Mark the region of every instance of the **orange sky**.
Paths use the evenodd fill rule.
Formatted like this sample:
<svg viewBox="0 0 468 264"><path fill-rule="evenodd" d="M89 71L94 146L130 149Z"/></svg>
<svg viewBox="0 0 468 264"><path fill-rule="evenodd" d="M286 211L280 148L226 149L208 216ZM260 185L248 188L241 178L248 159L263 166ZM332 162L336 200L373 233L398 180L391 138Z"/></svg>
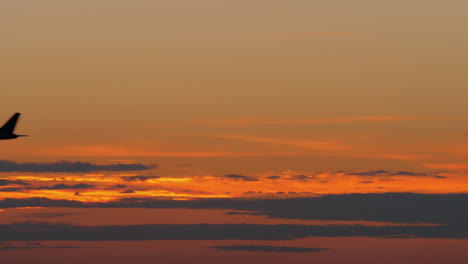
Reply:
<svg viewBox="0 0 468 264"><path fill-rule="evenodd" d="M468 48L468 1L454 0L351 0L78 0L25 0L0 2L0 124L16 112L22 113L16 132L30 137L0 141L0 257L2 264L55 263L158 263L361 263L467 263L467 219L464 205L468 188Z"/></svg>
<svg viewBox="0 0 468 264"><path fill-rule="evenodd" d="M32 137L0 142L0 159L26 162L87 161L100 164L127 162L160 165L157 170L144 172L168 178L185 177L191 181L170 183L170 190L188 188L213 195L237 195L250 191L271 193L283 192L335 193L405 191L438 193L467 191L463 188L468 154L466 104L468 80L464 70L468 65L468 35L464 34L468 21L465 16L466 2L426 0L423 7L416 1L394 1L386 3L364 0L350 2L336 1L191 1L95 1L63 2L52 0L38 1L5 2L0 9L2 102L1 120L5 120L14 112L24 113L17 130ZM405 171L436 174L449 169L447 179L411 177L393 182L360 185L361 178L340 178L340 170L357 172L370 170ZM310 175L334 175L332 183L283 182L280 189L273 183L263 181L226 184L218 178L229 173L260 177L264 175L285 175L289 172ZM63 193L30 190L20 195L58 196ZM108 190L106 194L89 192L89 197L121 197ZM2 198L15 194L4 192ZM46 174L35 177L52 177Z"/></svg>

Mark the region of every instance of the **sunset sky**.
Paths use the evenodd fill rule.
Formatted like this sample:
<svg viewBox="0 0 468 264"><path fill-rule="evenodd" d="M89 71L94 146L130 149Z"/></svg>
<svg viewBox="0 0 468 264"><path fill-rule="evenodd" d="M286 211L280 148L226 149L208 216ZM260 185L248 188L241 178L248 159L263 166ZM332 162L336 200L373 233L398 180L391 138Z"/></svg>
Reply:
<svg viewBox="0 0 468 264"><path fill-rule="evenodd" d="M17 112L23 113L15 132L31 137L0 141L0 230L8 236L0 238L0 258L18 264L41 258L52 264L62 263L67 255L77 255L70 263L84 263L84 255L110 263L151 263L156 251L161 263L211 263L312 263L341 263L346 259L359 263L406 263L465 263L468 226L464 225L468 198L468 48L468 1L404 0L385 1L357 0L268 0L169 0L119 0L41 1L25 0L0 2L0 75L1 85L0 124ZM131 246L122 258L112 253ZM122 235L112 237L100 228ZM436 248L428 257L427 248ZM383 262L378 255L390 256Z"/></svg>

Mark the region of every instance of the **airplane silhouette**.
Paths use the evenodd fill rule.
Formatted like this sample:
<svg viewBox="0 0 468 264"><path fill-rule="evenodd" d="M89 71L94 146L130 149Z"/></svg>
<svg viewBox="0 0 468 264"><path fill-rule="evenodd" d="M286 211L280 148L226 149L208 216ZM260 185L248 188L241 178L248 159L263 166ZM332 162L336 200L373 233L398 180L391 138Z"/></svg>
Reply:
<svg viewBox="0 0 468 264"><path fill-rule="evenodd" d="M0 129L0 140L15 139L19 137L20 137L29 136L27 135L17 135L13 133L17 122L21 114L19 113L15 113Z"/></svg>

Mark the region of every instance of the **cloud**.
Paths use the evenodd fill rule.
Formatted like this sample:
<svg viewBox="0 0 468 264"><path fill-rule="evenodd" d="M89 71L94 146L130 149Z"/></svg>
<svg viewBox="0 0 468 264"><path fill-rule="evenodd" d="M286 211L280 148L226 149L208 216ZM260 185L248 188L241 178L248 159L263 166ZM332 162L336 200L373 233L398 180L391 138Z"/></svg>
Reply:
<svg viewBox="0 0 468 264"><path fill-rule="evenodd" d="M0 179L0 186L15 185L29 185L29 183L22 181L20 181Z"/></svg>
<svg viewBox="0 0 468 264"><path fill-rule="evenodd" d="M211 248L223 250L228 251L249 251L266 252L289 253L304 253L319 252L328 250L330 249L324 248L314 248L292 247L272 246L258 245L237 245L233 246L217 246L211 247Z"/></svg>
<svg viewBox="0 0 468 264"><path fill-rule="evenodd" d="M120 177L125 181L130 181L128 182L135 181L146 181L152 179L157 179L161 177L155 176L122 176L124 177Z"/></svg>
<svg viewBox="0 0 468 264"><path fill-rule="evenodd" d="M374 226L352 225L289 225L285 224L279 225L239 224L162 224L97 226L82 226L54 223L29 221L28 222L0 225L0 241L55 241L59 240L68 241L123 241L162 240L289 240L313 237L386 237L396 236L401 237L402 235L420 238L447 238L468 239L467 225L461 226Z"/></svg>
<svg viewBox="0 0 468 264"><path fill-rule="evenodd" d="M292 180L296 180L303 181L314 180L319 179L319 177L311 175L294 175L287 179Z"/></svg>
<svg viewBox="0 0 468 264"><path fill-rule="evenodd" d="M82 247L70 246L48 246L41 243L33 242L10 242L6 243L0 243L0 251L18 250L31 249L49 248L58 249L75 249L80 248Z"/></svg>
<svg viewBox="0 0 468 264"><path fill-rule="evenodd" d="M222 177L235 180L244 181L259 181L259 180L250 176L239 175L235 174L227 174L229 175L225 175Z"/></svg>
<svg viewBox="0 0 468 264"><path fill-rule="evenodd" d="M372 170L374 171L356 172L352 172L348 174L350 175L363 176L389 176L387 177L396 176L402 176L427 177L431 177L443 179L448 178L448 177L435 174L431 173L425 173L415 172L403 171L393 172L385 170Z"/></svg>
<svg viewBox="0 0 468 264"><path fill-rule="evenodd" d="M96 187L94 185L84 184L66 185L68 184L57 184L55 185L51 186L53 187L42 186L37 189L42 190L60 190L77 189L91 189Z"/></svg>
<svg viewBox="0 0 468 264"><path fill-rule="evenodd" d="M58 218L71 215L78 215L82 213L31 213L33 214L28 214L24 215L24 217L31 218Z"/></svg>
<svg viewBox="0 0 468 264"><path fill-rule="evenodd" d="M257 213L241 212L227 212L224 214L229 215L250 215L259 216L263 216L266 214L262 213Z"/></svg>
<svg viewBox="0 0 468 264"><path fill-rule="evenodd" d="M75 208L89 207L91 204L88 206L84 203L78 201L64 200L57 200L40 197L33 197L31 198L18 199L16 198L5 198L2 200L0 200L0 208L6 208L29 207L77 207Z"/></svg>
<svg viewBox="0 0 468 264"><path fill-rule="evenodd" d="M424 164L425 167L441 169L446 169L454 171L464 171L468 170L468 164L456 164L453 163L449 164Z"/></svg>
<svg viewBox="0 0 468 264"><path fill-rule="evenodd" d="M119 189L128 188L128 185L122 184L117 184L110 186L111 191L112 190Z"/></svg>
<svg viewBox="0 0 468 264"><path fill-rule="evenodd" d="M361 181L358 183L367 184L371 184L375 182L373 181Z"/></svg>
<svg viewBox="0 0 468 264"><path fill-rule="evenodd" d="M378 176L382 174L388 174L391 172L384 170L376 170L372 171L358 172L349 173L352 175L361 176Z"/></svg>
<svg viewBox="0 0 468 264"><path fill-rule="evenodd" d="M355 116L353 117L344 117L326 118L291 120L277 120L258 117L241 117L229 119L217 119L195 120L161 124L155 125L158 127L186 126L187 125L199 125L217 127L237 127L260 126L276 126L299 125L337 124L342 123L380 123L406 121L431 121L454 120L458 119L454 117L441 117L419 116Z"/></svg>
<svg viewBox="0 0 468 264"><path fill-rule="evenodd" d="M215 209L232 210L262 214L270 218L285 219L320 220L376 221L381 222L408 223L426 223L452 225L459 226L468 224L468 194L426 194L404 193L385 193L381 194L353 194L331 195L303 198L267 199L227 199L199 199L183 201L165 200L150 198L127 198L116 201L104 202L84 202L64 200L55 200L36 197L24 199L7 198L0 201L0 208L31 207L75 207L80 208L84 207L93 208L177 208L200 209Z"/></svg>
<svg viewBox="0 0 468 264"><path fill-rule="evenodd" d="M355 32L341 31L330 31L326 32L296 32L282 33L278 33L273 35L268 39L279 40L294 40L314 38L324 38L322 37L330 38L332 37L337 38L362 36L364 33Z"/></svg>
<svg viewBox="0 0 468 264"><path fill-rule="evenodd" d="M91 145L89 146L77 146L57 147L37 147L35 150L43 155L58 156L62 156L105 157L214 157L226 155L228 153L222 152L185 152L163 151L154 151L142 149L124 148L98 145L98 146ZM129 165L136 165L134 164L126 164Z"/></svg>
<svg viewBox="0 0 468 264"><path fill-rule="evenodd" d="M1 192L18 192L23 190L23 188L19 187L9 187L5 188L1 188L0 191Z"/></svg>
<svg viewBox="0 0 468 264"><path fill-rule="evenodd" d="M148 170L156 168L156 165L132 164L120 164L100 165L87 162L79 162L62 161L54 163L20 163L4 160L0 160L0 172L70 172L68 173L77 172L83 172L106 171L133 171Z"/></svg>
<svg viewBox="0 0 468 264"><path fill-rule="evenodd" d="M305 149L322 150L350 150L354 148L353 146L345 144L335 141L323 141L303 140L299 139L279 138L272 138L255 136L251 135L241 134L234 134L232 135L208 135L208 137L215 138L228 139L249 142L266 144L281 145L287 145L301 148Z"/></svg>

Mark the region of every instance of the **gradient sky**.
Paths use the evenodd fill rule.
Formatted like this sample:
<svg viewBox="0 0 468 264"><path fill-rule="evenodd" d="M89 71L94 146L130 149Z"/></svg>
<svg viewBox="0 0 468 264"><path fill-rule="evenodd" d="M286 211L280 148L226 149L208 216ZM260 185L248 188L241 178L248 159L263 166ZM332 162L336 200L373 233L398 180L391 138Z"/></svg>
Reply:
<svg viewBox="0 0 468 264"><path fill-rule="evenodd" d="M301 199L324 195L406 193L442 195L468 192L468 127L467 123L468 47L468 1L398 0L391 1L345 0L251 0L247 1L181 0L117 0L43 1L24 0L0 2L0 69L1 91L0 122L6 121L15 111L23 113L16 132L32 137L0 142L0 202L17 199L18 206L5 206L7 214L12 207L78 207L75 203L55 206L49 201L39 203L28 199L39 197L56 200L109 203L128 198L176 200L245 198L254 199ZM224 216L212 216L221 223L232 223ZM131 218L125 216L120 224L136 224ZM46 251L57 249L24 245ZM224 249L234 255L239 248ZM312 254L334 255L326 251ZM84 225L85 219L72 223ZM266 224L258 219L252 222ZM16 215L10 219L23 219Z"/></svg>

